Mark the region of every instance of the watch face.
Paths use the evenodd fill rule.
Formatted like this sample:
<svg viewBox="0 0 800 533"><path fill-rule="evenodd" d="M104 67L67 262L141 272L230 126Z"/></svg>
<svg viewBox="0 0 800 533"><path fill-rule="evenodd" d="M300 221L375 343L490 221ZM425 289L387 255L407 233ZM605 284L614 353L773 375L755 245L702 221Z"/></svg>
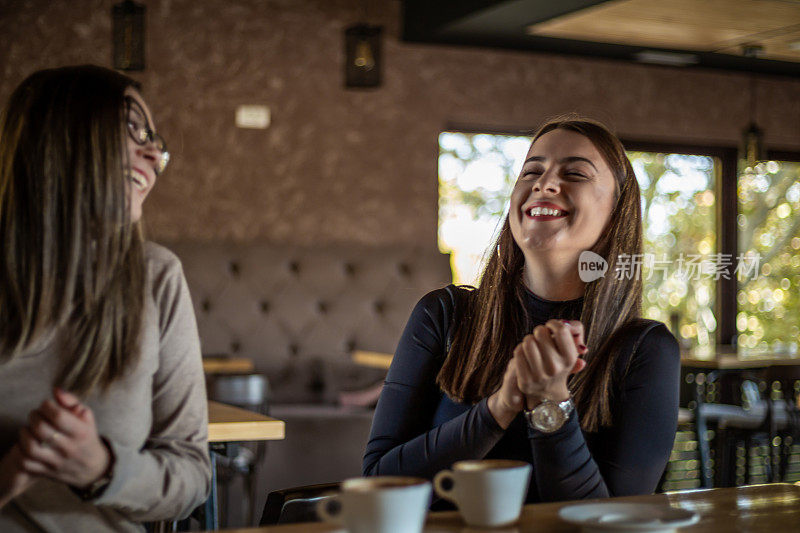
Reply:
<svg viewBox="0 0 800 533"><path fill-rule="evenodd" d="M556 403L547 401L534 408L531 414L531 421L534 427L544 432L551 432L556 430L562 426L566 417L562 410Z"/></svg>

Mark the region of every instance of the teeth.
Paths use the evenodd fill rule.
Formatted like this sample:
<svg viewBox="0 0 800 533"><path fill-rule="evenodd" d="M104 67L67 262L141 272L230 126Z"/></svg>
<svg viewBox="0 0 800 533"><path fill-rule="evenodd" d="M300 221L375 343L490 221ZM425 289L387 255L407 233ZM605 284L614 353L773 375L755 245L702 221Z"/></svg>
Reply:
<svg viewBox="0 0 800 533"><path fill-rule="evenodd" d="M145 179L137 173L131 173L129 176L130 179L135 185L139 190L145 190L147 187L147 183Z"/></svg>
<svg viewBox="0 0 800 533"><path fill-rule="evenodd" d="M530 216L537 216L541 215L558 216L564 214L564 212L557 209L553 209L544 207L534 207L529 210Z"/></svg>

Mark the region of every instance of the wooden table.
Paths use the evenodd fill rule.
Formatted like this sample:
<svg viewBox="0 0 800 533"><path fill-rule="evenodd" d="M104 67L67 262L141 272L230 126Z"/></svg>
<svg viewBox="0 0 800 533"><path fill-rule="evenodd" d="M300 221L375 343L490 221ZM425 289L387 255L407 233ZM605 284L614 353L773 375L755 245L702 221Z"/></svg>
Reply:
<svg viewBox="0 0 800 533"><path fill-rule="evenodd" d="M251 359L242 357L217 357L205 356L202 361L205 374L220 374L243 373L249 373L254 371L254 364Z"/></svg>
<svg viewBox="0 0 800 533"><path fill-rule="evenodd" d="M702 357L687 355L681 357L681 364L685 367L713 369L739 369L762 368L776 366L800 366L800 357L752 356L725 353L719 354L715 357ZM352 360L358 364L371 367L389 369L393 358L392 354L370 351L357 350L352 353Z"/></svg>
<svg viewBox="0 0 800 533"><path fill-rule="evenodd" d="M281 440L285 438L285 422L250 411L214 401L208 401L209 421L209 442L214 443L246 441Z"/></svg>
<svg viewBox="0 0 800 533"><path fill-rule="evenodd" d="M630 497L594 501L635 502L670 505L698 512L701 517L697 524L678 530L684 532L727 533L733 531L753 531L780 532L797 531L800 527L800 486L789 484L772 484L730 488L687 491L677 493ZM580 529L561 520L558 516L559 508L589 501L525 505L519 524L508 528L492 529L467 528L457 512L439 512L430 514L426 523L425 533L476 533L484 531L498 533L550 532L577 533ZM335 526L321 523L305 523L289 525L230 530L225 530L231 533L320 533L341 530Z"/></svg>
<svg viewBox="0 0 800 533"><path fill-rule="evenodd" d="M709 369L742 370L757 368L765 368L777 366L800 366L800 358L781 357L769 356L746 356L731 354L718 355L716 358L684 357L681 358L681 364L685 367Z"/></svg>
<svg viewBox="0 0 800 533"><path fill-rule="evenodd" d="M365 366L376 368L388 369L390 366L393 358L393 354L371 351L355 350L352 354L352 360L356 363Z"/></svg>
<svg viewBox="0 0 800 533"><path fill-rule="evenodd" d="M739 369L762 368L776 366L800 366L800 358L752 355L752 356L723 353L713 357L702 357L687 355L681 357L681 364L685 367L713 369ZM370 351L357 350L352 353L352 360L360 365L386 369L390 367L393 358L393 354Z"/></svg>
<svg viewBox="0 0 800 533"><path fill-rule="evenodd" d="M725 352L707 357L701 357L685 355L681 357L681 364L684 369L710 370L716 370L728 372L745 371L755 369L764 369L778 367L800 367L800 357L766 355L747 355ZM797 405L800 409L800 396L798 396Z"/></svg>
<svg viewBox="0 0 800 533"><path fill-rule="evenodd" d="M216 468L216 454L229 455L237 442L252 441L283 440L285 436L285 423L281 420L226 404L208 400L208 412L209 418L208 431L212 476L212 490L204 506L204 515L203 519L204 527L211 529L218 529L218 508Z"/></svg>

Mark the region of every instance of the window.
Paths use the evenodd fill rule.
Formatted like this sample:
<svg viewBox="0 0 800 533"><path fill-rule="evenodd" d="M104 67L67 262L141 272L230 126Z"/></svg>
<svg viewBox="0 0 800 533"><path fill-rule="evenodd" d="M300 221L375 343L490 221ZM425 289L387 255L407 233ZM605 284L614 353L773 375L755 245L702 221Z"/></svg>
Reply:
<svg viewBox="0 0 800 533"><path fill-rule="evenodd" d="M702 155L639 150L628 153L641 187L645 252L643 275L643 312L645 316L667 323L685 346L710 350L714 346L718 319L714 311L717 279L712 273L692 269L692 263L708 262L717 251L717 209L716 184L719 180L721 164L719 158ZM444 131L439 138L439 245L442 252L451 253L454 283L477 284L487 248L496 236L506 212L509 196L530 144L530 137Z"/></svg>
<svg viewBox="0 0 800 533"><path fill-rule="evenodd" d="M708 350L715 345L717 318L714 312L715 276L702 268L716 252L716 200L714 189L720 163L714 158L706 156L633 151L628 153L642 193L643 241L645 264L643 271L643 316L667 323L684 345Z"/></svg>
<svg viewBox="0 0 800 533"><path fill-rule="evenodd" d="M440 152L439 159L439 248L444 253L450 253L454 283L477 284L484 252L494 239L507 209L508 199L520 170L531 141L529 137L449 132L442 132L439 137Z"/></svg>
<svg viewBox="0 0 800 533"><path fill-rule="evenodd" d="M737 218L740 253L759 257L759 276L740 282L737 298L736 326L739 333L739 345L753 350L797 354L800 335L800 162L769 161L743 170L738 179L738 196L739 214Z"/></svg>

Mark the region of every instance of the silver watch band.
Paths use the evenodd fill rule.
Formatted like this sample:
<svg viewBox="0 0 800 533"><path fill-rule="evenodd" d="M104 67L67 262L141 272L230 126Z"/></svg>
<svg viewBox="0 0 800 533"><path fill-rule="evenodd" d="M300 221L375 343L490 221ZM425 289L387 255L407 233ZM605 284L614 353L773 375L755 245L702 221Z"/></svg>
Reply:
<svg viewBox="0 0 800 533"><path fill-rule="evenodd" d="M569 418L569 417L574 410L575 406L572 397L571 397L566 400L559 403L558 406L562 411L564 413L565 417Z"/></svg>
<svg viewBox="0 0 800 533"><path fill-rule="evenodd" d="M568 421L571 414L574 410L574 403L571 397L566 400L557 403L549 399L544 399L532 409L528 410L524 410L524 415L529 427L535 430L547 433L551 433L556 431L562 427Z"/></svg>

